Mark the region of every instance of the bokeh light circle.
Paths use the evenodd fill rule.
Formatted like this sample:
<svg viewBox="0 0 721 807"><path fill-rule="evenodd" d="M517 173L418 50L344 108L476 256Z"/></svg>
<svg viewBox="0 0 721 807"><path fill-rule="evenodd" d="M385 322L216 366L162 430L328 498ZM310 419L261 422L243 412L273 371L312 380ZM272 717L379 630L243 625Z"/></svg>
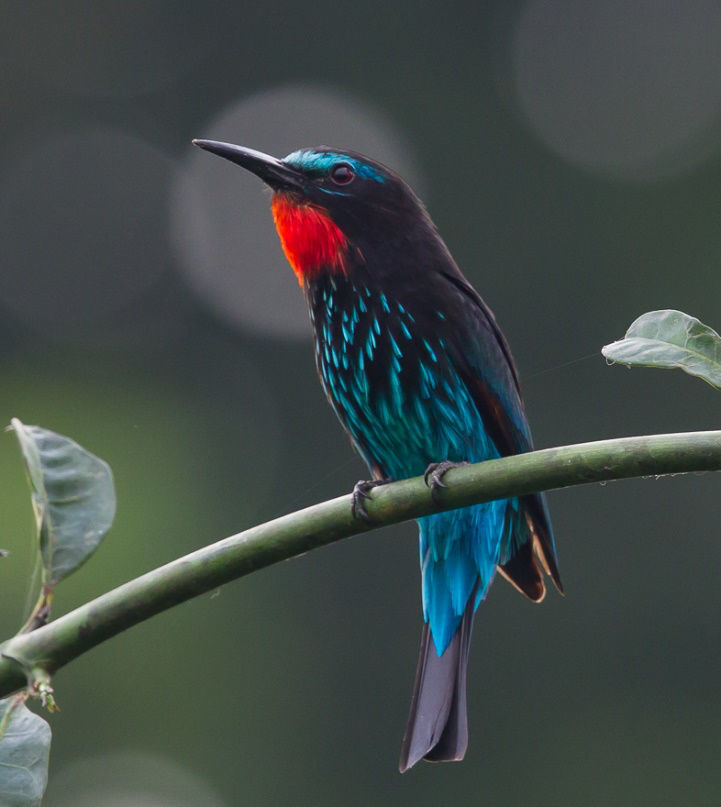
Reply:
<svg viewBox="0 0 721 807"><path fill-rule="evenodd" d="M0 266L0 305L31 327L50 336L76 329L106 328L113 317L123 318L132 303L145 293L170 265L165 223L167 189L174 173L173 162L165 153L140 139L112 129L92 128L81 130L51 132L26 146L21 152L7 155L0 168L0 241L4 254Z"/></svg>
<svg viewBox="0 0 721 807"><path fill-rule="evenodd" d="M198 149L190 150L171 196L171 236L181 266L192 288L208 307L227 322L245 329L282 337L301 338L309 334L308 315L303 297L282 253L269 210L270 197L258 179L234 165ZM410 147L384 118L347 96L312 86L294 86L273 89L236 102L194 133L197 137L230 141L282 157L300 147L321 144L360 151L390 166L418 189L422 183L412 159Z"/></svg>
<svg viewBox="0 0 721 807"><path fill-rule="evenodd" d="M721 100L721 6L714 0L605 0L529 0L517 21L512 51L513 77L518 104L532 129L554 151L571 162L610 176L644 180L673 176L699 163L719 146Z"/></svg>
<svg viewBox="0 0 721 807"><path fill-rule="evenodd" d="M223 807L227 803L220 798L211 785L189 769L186 763L181 764L167 757L136 751L121 751L97 755L90 755L63 767L56 773L51 772L47 794L50 802L57 807L200 807Z"/></svg>

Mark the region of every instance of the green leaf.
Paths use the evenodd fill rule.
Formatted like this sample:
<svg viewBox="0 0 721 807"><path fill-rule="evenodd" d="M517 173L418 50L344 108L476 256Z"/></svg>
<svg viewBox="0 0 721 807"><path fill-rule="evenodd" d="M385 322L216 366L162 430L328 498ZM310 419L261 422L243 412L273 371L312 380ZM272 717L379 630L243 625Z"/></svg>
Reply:
<svg viewBox="0 0 721 807"><path fill-rule="evenodd" d="M5 807L35 807L40 804L47 784L49 753L51 740L51 729L46 721L26 707L22 696L15 696L0 700L0 803Z"/></svg>
<svg viewBox="0 0 721 807"><path fill-rule="evenodd" d="M18 437L30 480L41 555L44 568L44 584L53 585L78 568L95 550L111 526L115 515L116 501L112 473L107 463L85 450L71 439L39 427L26 425L14 418L10 424Z"/></svg>
<svg viewBox="0 0 721 807"><path fill-rule="evenodd" d="M718 333L695 318L677 310L659 310L643 314L631 324L624 338L602 348L602 353L608 360L631 366L643 366L670 369L680 369L691 375L698 377L721 390L721 338Z"/></svg>

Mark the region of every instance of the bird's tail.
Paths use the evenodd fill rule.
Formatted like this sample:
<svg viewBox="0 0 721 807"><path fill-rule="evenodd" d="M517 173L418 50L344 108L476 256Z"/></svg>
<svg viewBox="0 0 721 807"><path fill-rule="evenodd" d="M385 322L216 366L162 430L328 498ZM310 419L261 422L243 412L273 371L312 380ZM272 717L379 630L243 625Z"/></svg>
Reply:
<svg viewBox="0 0 721 807"><path fill-rule="evenodd" d="M444 653L439 658L428 623L424 624L408 722L402 745L399 767L402 774L423 758L429 761L455 761L463 759L467 747L468 737L466 698L466 673L474 613L475 594L469 598L461 623Z"/></svg>

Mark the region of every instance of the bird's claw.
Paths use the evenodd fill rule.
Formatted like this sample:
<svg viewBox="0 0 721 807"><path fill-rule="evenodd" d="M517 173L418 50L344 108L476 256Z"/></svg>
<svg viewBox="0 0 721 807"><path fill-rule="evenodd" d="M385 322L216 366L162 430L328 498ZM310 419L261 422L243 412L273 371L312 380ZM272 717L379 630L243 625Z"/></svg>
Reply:
<svg viewBox="0 0 721 807"><path fill-rule="evenodd" d="M437 503L441 503L438 496L440 489L449 487L441 480L448 470L468 464L467 461L458 462L446 461L442 462L429 464L424 473L424 480L426 485L430 487L432 500Z"/></svg>
<svg viewBox="0 0 721 807"><path fill-rule="evenodd" d="M386 484L393 481L392 479L384 478L375 480L361 480L356 483L352 492L352 513L354 517L359 517L367 522L371 521L370 517L365 508L364 504L364 500L371 498L370 491L376 487Z"/></svg>

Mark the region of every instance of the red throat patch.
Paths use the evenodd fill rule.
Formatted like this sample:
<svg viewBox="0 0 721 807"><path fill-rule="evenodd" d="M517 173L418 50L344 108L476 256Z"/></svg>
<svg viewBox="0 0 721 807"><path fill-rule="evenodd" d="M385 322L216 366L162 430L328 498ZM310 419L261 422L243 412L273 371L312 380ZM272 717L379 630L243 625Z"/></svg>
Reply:
<svg viewBox="0 0 721 807"><path fill-rule="evenodd" d="M307 280L325 271L345 273L345 255L349 242L343 233L326 213L316 207L296 201L282 194L275 194L272 201L273 218L286 256L301 285Z"/></svg>

